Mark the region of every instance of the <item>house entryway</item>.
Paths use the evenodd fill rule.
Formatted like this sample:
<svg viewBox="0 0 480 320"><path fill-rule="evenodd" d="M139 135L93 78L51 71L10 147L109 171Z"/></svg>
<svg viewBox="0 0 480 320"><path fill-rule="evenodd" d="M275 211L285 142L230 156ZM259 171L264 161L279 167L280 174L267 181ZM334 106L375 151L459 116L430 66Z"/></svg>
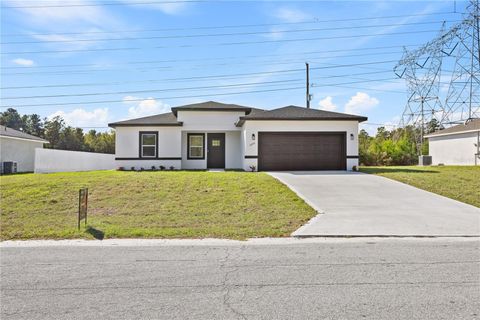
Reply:
<svg viewBox="0 0 480 320"><path fill-rule="evenodd" d="M225 168L225 133L208 133L207 138L207 169L216 169Z"/></svg>

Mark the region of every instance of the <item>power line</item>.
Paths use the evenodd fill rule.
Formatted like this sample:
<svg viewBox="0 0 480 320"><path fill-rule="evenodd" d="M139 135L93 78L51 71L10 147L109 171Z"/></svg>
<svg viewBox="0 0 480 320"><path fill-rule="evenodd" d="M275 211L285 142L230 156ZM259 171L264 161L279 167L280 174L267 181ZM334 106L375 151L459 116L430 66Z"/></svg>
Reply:
<svg viewBox="0 0 480 320"><path fill-rule="evenodd" d="M216 96L223 96L243 94L258 93L281 91L293 90L304 89L304 85L299 87L294 87L273 89L250 91L239 92L223 93L218 93L198 95L175 96L169 97L152 97L149 99L162 100L172 99L191 98L207 97ZM106 100L104 101L77 102L63 103L53 103L35 104L16 106L1 106L0 108L11 108L34 107L47 106L70 105L93 104L103 103L107 103L124 102L117 100ZM129 99L128 102L138 102L146 99Z"/></svg>
<svg viewBox="0 0 480 320"><path fill-rule="evenodd" d="M93 104L110 103L114 103L125 102L125 100L120 100L116 99L114 100L96 100L80 102L53 103L29 104L25 104L17 107L36 107L45 106L60 105L64 106L69 105L80 105ZM178 98L201 97L207 96L230 95L226 93L223 94L219 93L212 93L214 94L197 95L193 96L171 97L151 97L148 99L162 100ZM261 90L242 92L230 93L231 94L254 93L275 91L290 90L301 88L305 89L303 85L302 87L280 88L273 89ZM376 82L383 81L392 80L392 78L382 79L368 80L349 82L345 83L331 84L322 84L322 86L335 86L339 85L360 83L371 82ZM145 100L145 98L136 98L134 99L128 99L127 103L128 102L137 102ZM185 90L185 88L178 88L174 90ZM7 108L7 106L2 106L3 108ZM74 95L68 95L71 96L76 96Z"/></svg>
<svg viewBox="0 0 480 320"><path fill-rule="evenodd" d="M414 14L404 15L381 16L373 17L366 17L343 19L326 19L328 20L312 19L311 21L291 22L274 23L252 24L233 25L213 26L182 27L177 28L143 29L118 30L108 31L97 31L75 32L34 33L22 34L8 34L2 33L2 36L30 36L53 35L51 34L60 35L74 35L97 34L109 34L147 32L175 31L192 30L224 29L235 28L265 27L271 26L290 25L316 24L321 23L339 22L352 21L374 20L398 18L439 15L452 14L457 14L453 12L439 12L437 13Z"/></svg>
<svg viewBox="0 0 480 320"><path fill-rule="evenodd" d="M204 77L188 78L183 77L181 78L158 79L154 79L135 81L109 82L86 83L66 84L52 84L48 85L26 86L4 87L0 89L5 90L26 89L47 88L54 88L77 87L106 86L107 85L119 85L141 83L156 83L169 81L169 82L173 81L196 80L204 80ZM390 70L384 70L382 71L366 72L351 74L334 75L324 76L318 76L315 78L327 78L346 77L359 75L374 74L380 73L393 72ZM251 74L235 75L222 77L222 79L236 79L244 77L249 77L252 75L258 75L258 73L254 74L250 73ZM303 69L296 69L296 71L303 71Z"/></svg>
<svg viewBox="0 0 480 320"><path fill-rule="evenodd" d="M193 38L214 37L248 35L272 34L272 31L252 31L250 32L222 33L210 34L177 35L150 36L138 37L108 38L76 39L56 39L48 40L26 41L1 42L0 44L25 44L48 43L69 43L86 42L109 41L122 41L127 40L131 41L142 40L165 39ZM458 22L461 20L445 21L440 21L418 22L395 24L372 25L358 26L335 27L329 28L313 28L305 29L283 30L275 30L276 33L293 33L308 32L323 31L346 30L352 29L373 28L384 27L399 26L424 25L451 22Z"/></svg>
<svg viewBox="0 0 480 320"><path fill-rule="evenodd" d="M80 70L65 70L43 71L17 72L4 72L3 75L25 75L42 74L65 75L99 72L117 72L122 70L137 71L153 71L161 69L170 69L174 70L185 69L200 69L209 68L213 66L226 66L231 65L231 62L224 62L222 63L193 65L185 66L170 65L156 66L145 68L96 68L89 70L82 69ZM313 62L318 62L318 59L339 58L353 57L370 56L396 54L400 54L403 52L397 51L391 51L389 52L369 53L346 55L327 56L315 57L311 57L307 60ZM249 62L249 66L265 66L288 65L305 61L305 59L299 59L281 60L269 60ZM96 65L88 64L83 65L93 67ZM128 64L128 62L120 65Z"/></svg>
<svg viewBox="0 0 480 320"><path fill-rule="evenodd" d="M244 73L221 75L213 75L203 76L187 77L164 79L162 81L182 80L201 79L224 78L224 77L241 76L264 75L282 73L286 73L299 72L304 70L298 68L296 69L290 69L271 71L260 72L248 73ZM341 68L358 66L373 65L396 62L396 60L387 60L385 61L379 61L371 62L359 63L340 65L324 66L318 67L313 67L310 69L315 70ZM27 88L33 88L32 86Z"/></svg>
<svg viewBox="0 0 480 320"><path fill-rule="evenodd" d="M238 59L236 60L269 57L277 57L292 56L316 54L333 53L356 51L363 51L398 48L411 47L419 46L421 44L409 44L407 45L383 46L361 48L343 49L329 50L311 51L290 53L272 54L247 55L241 56L219 57L200 58L180 59L151 60L145 61L127 61L127 62L108 64L111 65L140 64L145 64L166 63L173 62L171 63L185 62L204 61L231 60ZM0 66L0 69L15 69L38 68L74 67L98 67L98 64L70 64L66 65L57 65L31 66L27 67L23 66ZM383 52L381 53L367 53L354 55L332 56L335 57L351 57L374 54L386 54L391 52ZM321 58L328 58L331 56L322 56Z"/></svg>
<svg viewBox="0 0 480 320"><path fill-rule="evenodd" d="M160 89L138 90L128 91L106 92L83 93L71 94L48 95L26 96L7 97L3 97L4 100L9 99L9 100L18 99L46 98L73 97L94 96L103 95L126 94L133 94L155 92L175 91L190 90L198 90L218 88L223 88L238 87L247 86L269 84L288 83L302 81L304 80L300 79L290 79L288 80L279 80L273 81L255 82L245 83L225 85L202 86L200 87L188 87L178 88Z"/></svg>
<svg viewBox="0 0 480 320"><path fill-rule="evenodd" d="M174 46L137 47L115 48L82 49L62 50L27 51L20 51L0 52L1 55L24 54L58 53L88 52L115 51L126 51L135 50L156 49L181 48L186 48L207 46L228 46L237 45L260 44L265 44L289 42L315 41L318 40L334 40L352 38L367 37L391 35L402 35L436 32L439 30L416 30L414 31L409 31L385 33L350 35L326 37L317 37L293 39L281 39L273 40L251 41L228 42L205 44L186 44Z"/></svg>
<svg viewBox="0 0 480 320"><path fill-rule="evenodd" d="M2 6L2 8L9 9L33 9L54 8L82 7L114 6L121 5L125 6L136 5L158 5L165 4L188 3L196 3L217 2L212 0L179 0L175 1L153 1L131 2L125 3L121 2L99 3L84 3L68 4L39 5L17 6Z"/></svg>

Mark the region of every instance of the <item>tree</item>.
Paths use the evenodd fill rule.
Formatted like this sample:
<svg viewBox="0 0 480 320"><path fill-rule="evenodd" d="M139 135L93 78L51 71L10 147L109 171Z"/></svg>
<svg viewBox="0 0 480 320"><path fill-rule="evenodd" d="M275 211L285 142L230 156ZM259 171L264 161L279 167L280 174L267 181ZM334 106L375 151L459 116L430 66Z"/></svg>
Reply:
<svg viewBox="0 0 480 320"><path fill-rule="evenodd" d="M85 143L87 150L94 152L105 153L115 153L115 132L108 132L98 133L94 130L90 130L85 136Z"/></svg>
<svg viewBox="0 0 480 320"><path fill-rule="evenodd" d="M86 135L81 128L77 128L66 125L64 120L61 116L57 116L49 120L42 121L41 117L37 114L30 114L20 115L14 108L10 108L0 114L0 124L4 125L17 130L22 130L27 133L43 138L49 141L47 148L80 151L88 151L102 153L115 153L115 134L113 131L109 132L103 132L99 133L94 130L90 130Z"/></svg>
<svg viewBox="0 0 480 320"><path fill-rule="evenodd" d="M68 150L79 151L84 151L84 141L83 130L80 128L73 128L68 126L63 128L60 133L60 138L58 142L58 149Z"/></svg>
<svg viewBox="0 0 480 320"><path fill-rule="evenodd" d="M52 148L53 149L59 148L59 145L62 138L62 132L65 128L65 124L63 119L59 116L57 116L52 119L45 122L45 139L49 141L49 143L48 147Z"/></svg>
<svg viewBox="0 0 480 320"><path fill-rule="evenodd" d="M18 130L23 130L25 126L21 116L20 115L16 110L12 108L8 108L5 112L1 112L0 115L0 124L13 129Z"/></svg>
<svg viewBox="0 0 480 320"><path fill-rule="evenodd" d="M42 120L38 114L30 114L32 115L27 115L24 121L25 128L25 132L32 135L44 138L44 125Z"/></svg>

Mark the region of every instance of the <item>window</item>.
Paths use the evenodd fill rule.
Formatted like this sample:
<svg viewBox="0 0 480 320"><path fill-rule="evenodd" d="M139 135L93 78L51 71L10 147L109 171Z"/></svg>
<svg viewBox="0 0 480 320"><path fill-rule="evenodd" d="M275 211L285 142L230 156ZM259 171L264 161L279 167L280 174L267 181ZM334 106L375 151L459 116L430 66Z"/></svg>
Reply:
<svg viewBox="0 0 480 320"><path fill-rule="evenodd" d="M204 159L204 134L188 134L188 159Z"/></svg>
<svg viewBox="0 0 480 320"><path fill-rule="evenodd" d="M158 133L156 132L140 132L140 157L143 158L155 158L157 155L157 143Z"/></svg>
<svg viewBox="0 0 480 320"><path fill-rule="evenodd" d="M221 141L219 140L214 140L216 139L212 140L212 146L215 146L213 147L217 146L221 146Z"/></svg>

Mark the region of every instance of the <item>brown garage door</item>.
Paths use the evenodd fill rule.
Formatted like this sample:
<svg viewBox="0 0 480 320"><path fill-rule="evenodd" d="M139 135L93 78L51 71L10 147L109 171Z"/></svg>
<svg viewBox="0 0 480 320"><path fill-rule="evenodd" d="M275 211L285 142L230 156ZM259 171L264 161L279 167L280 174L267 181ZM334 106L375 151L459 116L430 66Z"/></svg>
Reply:
<svg viewBox="0 0 480 320"><path fill-rule="evenodd" d="M259 170L265 171L270 170L346 170L346 132L259 132L259 147L258 160Z"/></svg>

